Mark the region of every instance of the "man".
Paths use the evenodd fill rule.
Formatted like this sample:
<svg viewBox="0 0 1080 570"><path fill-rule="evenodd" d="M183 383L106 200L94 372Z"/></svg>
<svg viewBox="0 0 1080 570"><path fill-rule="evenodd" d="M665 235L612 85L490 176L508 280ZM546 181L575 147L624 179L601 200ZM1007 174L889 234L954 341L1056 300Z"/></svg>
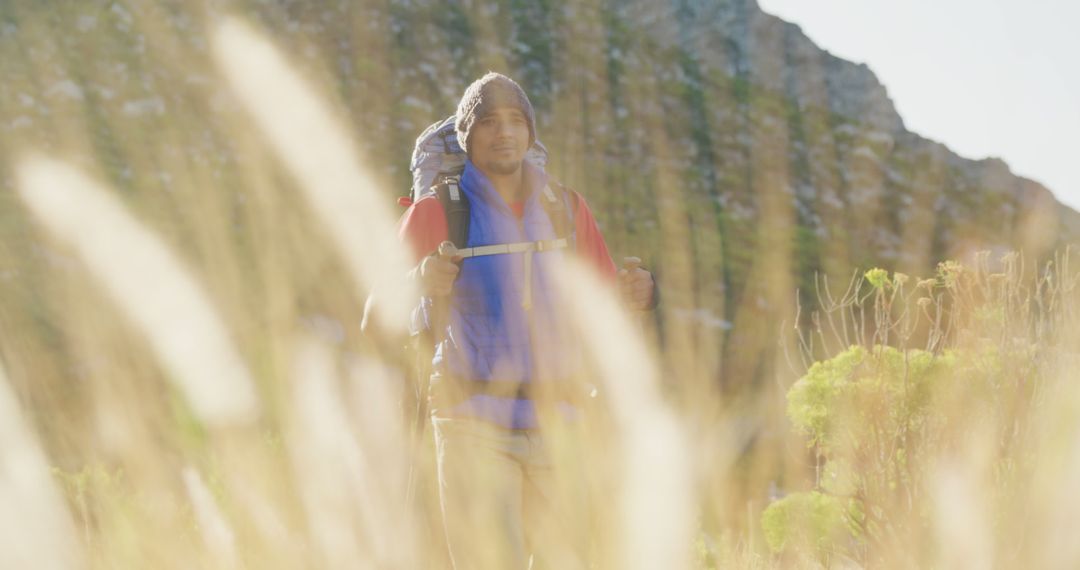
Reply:
<svg viewBox="0 0 1080 570"><path fill-rule="evenodd" d="M557 504L567 502L555 480L549 432L540 433L546 417L555 418L555 424L573 424L577 412L573 346L569 347L552 276L567 248L460 258L438 253L448 234L447 216L439 199L430 195L414 203L402 218L399 236L410 245L418 261L413 274L425 296L418 315L437 334L431 392L441 500L446 534L455 568L527 568L532 550L554 567L569 568L584 564L580 536L570 536ZM520 86L504 75L488 73L467 88L456 111L455 126L459 143L469 156L459 185L470 206L467 245L556 243L556 224L540 202L548 180L544 171L523 160L536 138L533 106ZM563 211L573 213L573 252L620 286L619 291L628 308L645 311L654 304L654 283L650 272L636 267L617 271L589 208L579 195L570 192L565 198L573 203Z"/></svg>

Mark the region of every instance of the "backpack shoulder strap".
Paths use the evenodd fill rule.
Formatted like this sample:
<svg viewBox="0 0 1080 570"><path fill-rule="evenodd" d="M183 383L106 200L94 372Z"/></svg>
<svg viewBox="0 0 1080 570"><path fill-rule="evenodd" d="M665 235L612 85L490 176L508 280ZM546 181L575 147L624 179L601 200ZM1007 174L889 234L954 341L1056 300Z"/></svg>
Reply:
<svg viewBox="0 0 1080 570"><path fill-rule="evenodd" d="M469 232L470 206L467 198L460 188L460 179L456 176L446 176L434 187L435 193L443 207L446 218L448 230L448 238L457 248L462 249L466 247Z"/></svg>
<svg viewBox="0 0 1080 570"><path fill-rule="evenodd" d="M554 180L549 180L549 184L543 189L543 194L540 201L548 216L554 228L557 238L566 238L573 241L574 235L574 226L578 205L578 197L576 192Z"/></svg>
<svg viewBox="0 0 1080 570"><path fill-rule="evenodd" d="M460 188L460 179L456 176L445 176L433 189L444 209L448 230L448 239L459 249L466 249L469 232L470 212L470 202ZM564 238L574 242L574 223L580 198L577 193L553 179L543 190L540 202L552 223L557 238Z"/></svg>

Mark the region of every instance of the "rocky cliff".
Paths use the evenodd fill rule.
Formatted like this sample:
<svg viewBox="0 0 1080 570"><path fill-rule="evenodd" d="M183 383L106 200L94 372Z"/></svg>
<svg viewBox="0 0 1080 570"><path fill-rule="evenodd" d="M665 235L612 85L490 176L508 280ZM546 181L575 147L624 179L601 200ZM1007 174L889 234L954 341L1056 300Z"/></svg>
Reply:
<svg viewBox="0 0 1080 570"><path fill-rule="evenodd" d="M244 127L209 58L208 33L224 15L238 15L268 34L339 107L386 186L387 200L409 186L408 159L413 139L426 125L451 113L464 86L489 68L510 73L530 92L538 111L540 135L552 152L551 171L590 200L615 255L640 254L659 271L666 291L662 319L668 345L716 352L715 374L739 381L765 376L776 366L776 335L782 321L794 319L796 301L813 307L816 274L842 283L858 268L880 266L912 274L928 274L936 262L982 250L1019 250L1038 260L1080 237L1080 215L1058 203L1045 187L1013 175L1000 160L971 161L906 129L882 85L869 68L837 58L814 45L797 27L761 11L753 0L508 0L380 0L116 1L6 2L0 7L0 124L4 190L0 210L10 311L42 303L33 284L45 280L56 257L41 246L10 190L10 161L22 148L44 149L95 169L194 261L212 258L216 246L206 240L199 203L233 222L234 238L251 249L255 188L291 184L271 167L256 177L250 167L260 154L243 133ZM695 322L690 333L669 324Z"/></svg>

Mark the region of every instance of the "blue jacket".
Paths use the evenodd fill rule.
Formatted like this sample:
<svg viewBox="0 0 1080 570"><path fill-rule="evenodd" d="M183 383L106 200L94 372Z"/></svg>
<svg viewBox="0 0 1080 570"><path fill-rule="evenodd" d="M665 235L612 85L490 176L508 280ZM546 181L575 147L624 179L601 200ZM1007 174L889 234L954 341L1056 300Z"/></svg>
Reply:
<svg viewBox="0 0 1080 570"><path fill-rule="evenodd" d="M552 278L563 255L561 250L531 253L531 310L523 307L526 253L479 256L464 259L450 298L445 340L437 346L432 366L438 375L468 382L504 383L496 393L514 395L516 388L540 381L553 382L566 381L568 367L572 359L567 358L566 336L561 333L557 296ZM468 161L459 184L470 205L470 220L466 247L556 239L555 230L539 199L548 179L542 170L526 163L524 167L527 190L523 217L519 220L483 173ZM505 397L477 394L451 409L438 412L453 417L465 416L482 418L509 428L519 429L536 427L535 406L528 398Z"/></svg>

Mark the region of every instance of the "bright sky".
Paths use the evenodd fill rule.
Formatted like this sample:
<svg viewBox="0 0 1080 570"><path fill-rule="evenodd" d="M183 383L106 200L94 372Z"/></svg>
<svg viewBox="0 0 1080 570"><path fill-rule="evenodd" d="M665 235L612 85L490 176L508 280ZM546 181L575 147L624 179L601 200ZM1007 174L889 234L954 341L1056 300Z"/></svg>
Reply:
<svg viewBox="0 0 1080 570"><path fill-rule="evenodd" d="M1080 18L1080 0L758 0L765 11L799 25L817 45L844 59L868 64L884 84L909 130L943 143L967 158L1001 157L1015 173L1042 182L1063 202L1080 211L1080 34L1075 30Z"/></svg>

